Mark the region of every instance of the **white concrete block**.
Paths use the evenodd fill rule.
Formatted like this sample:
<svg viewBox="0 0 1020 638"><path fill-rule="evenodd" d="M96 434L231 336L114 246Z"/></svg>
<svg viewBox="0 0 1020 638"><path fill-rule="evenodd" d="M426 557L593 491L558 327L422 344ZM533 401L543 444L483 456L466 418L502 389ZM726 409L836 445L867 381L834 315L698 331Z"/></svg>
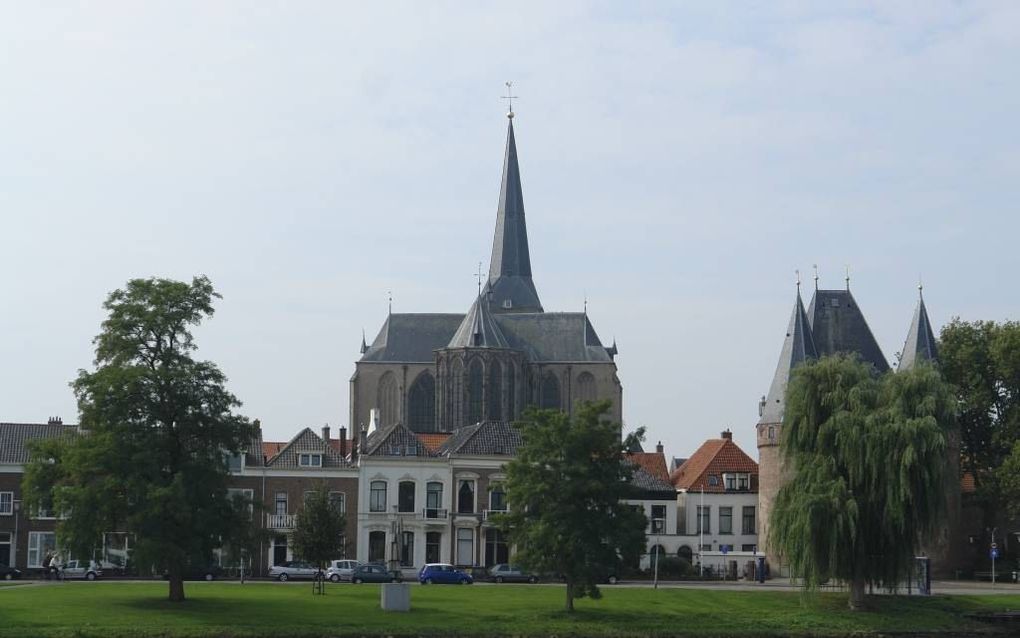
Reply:
<svg viewBox="0 0 1020 638"><path fill-rule="evenodd" d="M408 612L411 608L411 589L409 584L405 583L387 583L381 585L381 608L385 611L393 611Z"/></svg>

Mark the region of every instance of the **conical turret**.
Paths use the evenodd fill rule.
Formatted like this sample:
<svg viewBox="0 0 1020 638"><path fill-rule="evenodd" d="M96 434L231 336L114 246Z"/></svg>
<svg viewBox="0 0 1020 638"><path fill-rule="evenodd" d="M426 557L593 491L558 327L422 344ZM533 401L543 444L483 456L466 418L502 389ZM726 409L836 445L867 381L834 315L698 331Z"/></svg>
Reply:
<svg viewBox="0 0 1020 638"><path fill-rule="evenodd" d="M773 381L761 407L760 423L781 424L784 410L786 389L791 373L795 366L810 358L817 358L817 353L798 285L796 300L791 316Z"/></svg>
<svg viewBox="0 0 1020 638"><path fill-rule="evenodd" d="M509 344L492 315L486 295L480 294L470 308L447 347L452 348L508 348Z"/></svg>
<svg viewBox="0 0 1020 638"><path fill-rule="evenodd" d="M923 291L919 285L919 298L917 304L898 367L899 371L911 369L920 361L928 361L933 362L937 360L937 348L936 339L926 309L923 297Z"/></svg>

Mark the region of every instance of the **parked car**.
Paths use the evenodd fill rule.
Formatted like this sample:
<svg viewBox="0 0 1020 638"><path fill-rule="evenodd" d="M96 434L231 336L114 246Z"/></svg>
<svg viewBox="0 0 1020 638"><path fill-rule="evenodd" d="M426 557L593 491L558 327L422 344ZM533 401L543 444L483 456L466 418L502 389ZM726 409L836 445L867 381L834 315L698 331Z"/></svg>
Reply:
<svg viewBox="0 0 1020 638"><path fill-rule="evenodd" d="M352 573L361 563L355 560L346 559L342 560L334 560L330 562L326 572L326 577L332 582L336 583L342 581L351 581Z"/></svg>
<svg viewBox="0 0 1020 638"><path fill-rule="evenodd" d="M103 575L103 571L95 561L75 560L70 560L61 567L60 576L63 579L83 579L91 581L95 580Z"/></svg>
<svg viewBox="0 0 1020 638"><path fill-rule="evenodd" d="M312 564L304 561L286 561L270 568L269 572L269 576L283 582L293 579L313 579L318 574L322 573L319 569Z"/></svg>
<svg viewBox="0 0 1020 638"><path fill-rule="evenodd" d="M212 581L223 576L224 570L218 565L212 564L204 568L195 566L188 567L185 571L183 577L186 580L199 580ZM168 579L168 574L164 571L163 578Z"/></svg>
<svg viewBox="0 0 1020 638"><path fill-rule="evenodd" d="M473 579L471 575L448 564L434 563L432 564L426 564L419 573L418 577L420 584L473 584Z"/></svg>
<svg viewBox="0 0 1020 638"><path fill-rule="evenodd" d="M523 570L518 566L506 564L496 564L489 571L489 580L497 583L512 582L517 582L538 583L538 577L536 574L527 572Z"/></svg>
<svg viewBox="0 0 1020 638"><path fill-rule="evenodd" d="M402 578L399 572L390 571L381 565L366 564L357 566L352 572L351 579L352 584L371 583L393 583L400 582Z"/></svg>
<svg viewBox="0 0 1020 638"><path fill-rule="evenodd" d="M8 566L0 563L0 578L6 580L10 580L17 579L21 577L21 571L13 567Z"/></svg>

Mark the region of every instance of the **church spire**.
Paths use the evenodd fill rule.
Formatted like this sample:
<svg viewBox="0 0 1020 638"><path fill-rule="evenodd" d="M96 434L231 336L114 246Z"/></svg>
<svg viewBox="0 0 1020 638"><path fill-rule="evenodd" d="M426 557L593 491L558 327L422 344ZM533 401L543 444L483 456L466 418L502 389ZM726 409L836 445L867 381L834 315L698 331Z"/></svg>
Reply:
<svg viewBox="0 0 1020 638"><path fill-rule="evenodd" d="M792 370L805 360L817 358L817 352L806 312L801 298L799 272L798 274L796 300L790 319L779 361L768 395L762 399L760 423L781 423L785 406L785 394Z"/></svg>
<svg viewBox="0 0 1020 638"><path fill-rule="evenodd" d="M918 301L898 367L898 371L908 370L916 365L920 361L925 360L931 362L937 361L937 350L936 341L923 298L923 288L919 283L918 288L919 296Z"/></svg>
<svg viewBox="0 0 1020 638"><path fill-rule="evenodd" d="M543 311L532 277L521 182L511 111L508 115L509 121L500 193L489 273L489 286L492 294L493 312L539 312Z"/></svg>

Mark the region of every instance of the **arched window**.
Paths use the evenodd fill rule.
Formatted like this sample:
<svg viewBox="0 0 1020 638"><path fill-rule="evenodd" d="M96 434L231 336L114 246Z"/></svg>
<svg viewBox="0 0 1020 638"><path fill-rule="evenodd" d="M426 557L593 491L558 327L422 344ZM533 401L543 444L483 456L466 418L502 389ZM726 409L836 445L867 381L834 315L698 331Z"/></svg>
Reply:
<svg viewBox="0 0 1020 638"><path fill-rule="evenodd" d="M660 545L654 545L649 551L650 560L655 561L656 559L660 560L666 555L666 551L664 547Z"/></svg>
<svg viewBox="0 0 1020 638"><path fill-rule="evenodd" d="M678 552L678 556L683 559L690 563L692 562L693 552L691 547L687 545L684 545L679 548Z"/></svg>
<svg viewBox="0 0 1020 638"><path fill-rule="evenodd" d="M487 404L488 402L488 419L497 421L502 420L502 370L499 362L492 362L490 365Z"/></svg>
<svg viewBox="0 0 1020 638"><path fill-rule="evenodd" d="M585 402L592 402L596 400L597 392L595 378L591 373L586 371L577 376L577 389L576 396L578 401Z"/></svg>
<svg viewBox="0 0 1020 638"><path fill-rule="evenodd" d="M474 513L475 509L474 485L474 481L467 479L461 479L459 483L457 498L457 513Z"/></svg>
<svg viewBox="0 0 1020 638"><path fill-rule="evenodd" d="M386 426L397 422L398 416L398 390L396 377L392 372L388 371L381 378L379 382L378 389L377 406L380 411L380 426Z"/></svg>
<svg viewBox="0 0 1020 638"><path fill-rule="evenodd" d="M541 388L541 407L548 409L562 409L560 394L560 386L555 374L548 372L542 377Z"/></svg>
<svg viewBox="0 0 1020 638"><path fill-rule="evenodd" d="M468 425L480 422L483 418L483 368L481 362L476 359L470 365L468 374L467 403L468 401L467 420Z"/></svg>
<svg viewBox="0 0 1020 638"><path fill-rule="evenodd" d="M464 380L464 370L462 361L459 359L455 359L450 367L451 372L448 390L448 401L447 406L450 412L450 420L455 426L463 424L464 412L463 413L465 403L463 394Z"/></svg>
<svg viewBox="0 0 1020 638"><path fill-rule="evenodd" d="M435 380L430 372L424 370L416 379L412 385L409 394L409 425L411 430L417 432L434 432L436 428L435 393Z"/></svg>
<svg viewBox="0 0 1020 638"><path fill-rule="evenodd" d="M516 370L514 364L510 363L507 369L507 404L508 408L507 413L507 420L512 421L516 419L516 407L515 403L516 397L516 389L515 384Z"/></svg>

